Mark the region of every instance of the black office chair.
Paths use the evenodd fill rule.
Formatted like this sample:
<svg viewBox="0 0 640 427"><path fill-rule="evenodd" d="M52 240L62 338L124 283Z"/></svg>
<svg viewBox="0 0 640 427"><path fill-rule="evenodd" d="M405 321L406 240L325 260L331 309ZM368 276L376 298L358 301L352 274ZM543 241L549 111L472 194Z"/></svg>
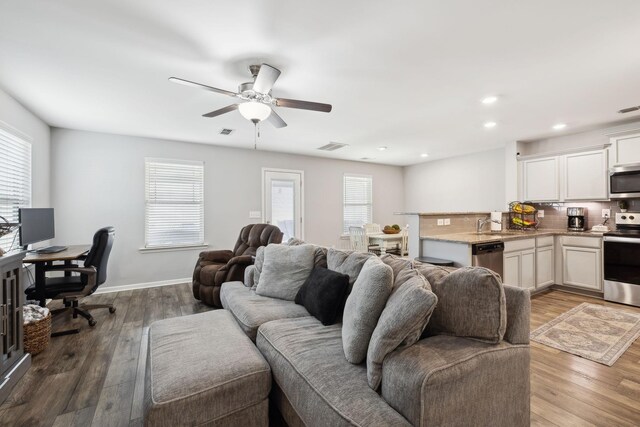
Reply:
<svg viewBox="0 0 640 427"><path fill-rule="evenodd" d="M110 313L114 313L116 309L112 304L79 305L79 299L92 294L102 284L107 280L107 265L114 239L115 231L114 227L103 227L95 233L92 246L85 259L82 267L75 265L52 265L46 267L46 271L56 271L68 273L79 273L79 275L70 275L63 277L46 278L45 295L47 299L62 299L65 307L60 309L52 310L53 315L72 310L74 318L81 316L88 320L89 325L94 327L97 323L88 310L99 308L108 308ZM25 290L28 299L36 299L36 289L34 284Z"/></svg>

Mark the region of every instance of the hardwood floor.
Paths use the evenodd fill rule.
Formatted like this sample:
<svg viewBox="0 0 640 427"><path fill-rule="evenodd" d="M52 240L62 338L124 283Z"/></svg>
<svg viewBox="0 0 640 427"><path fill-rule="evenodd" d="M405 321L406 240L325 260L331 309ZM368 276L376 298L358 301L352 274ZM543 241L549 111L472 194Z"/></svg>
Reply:
<svg viewBox="0 0 640 427"><path fill-rule="evenodd" d="M91 330L83 319L59 319L54 325L54 329L76 323L83 328L80 334L53 338L49 349L33 358L33 365L0 409L0 426L141 426L146 339L149 324L156 320L206 311L210 308L193 299L189 283L155 288L91 296L86 303L115 302L117 312L111 316L106 309L93 311L98 325ZM640 426L640 340L637 340L611 368L532 342L531 381L531 424L535 426ZM556 291L532 297L531 330L584 302L608 305L639 313L640 309L605 302L597 299Z"/></svg>

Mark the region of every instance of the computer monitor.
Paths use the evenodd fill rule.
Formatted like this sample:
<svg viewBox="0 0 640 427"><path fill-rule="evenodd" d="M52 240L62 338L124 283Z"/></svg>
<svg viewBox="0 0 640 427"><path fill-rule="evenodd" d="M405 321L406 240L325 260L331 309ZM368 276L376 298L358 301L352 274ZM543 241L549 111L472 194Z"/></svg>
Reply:
<svg viewBox="0 0 640 427"><path fill-rule="evenodd" d="M21 225L20 230L20 245L24 247L30 244L55 238L54 217L54 210L51 208L24 208L19 210L19 221Z"/></svg>

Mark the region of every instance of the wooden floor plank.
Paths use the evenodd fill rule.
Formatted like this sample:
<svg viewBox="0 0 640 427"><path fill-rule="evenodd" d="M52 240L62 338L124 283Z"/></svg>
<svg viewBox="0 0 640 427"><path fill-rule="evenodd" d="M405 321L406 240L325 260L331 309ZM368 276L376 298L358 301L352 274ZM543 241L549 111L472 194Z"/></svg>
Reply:
<svg viewBox="0 0 640 427"><path fill-rule="evenodd" d="M80 334L54 338L49 348L33 358L32 366L0 409L0 425L71 426L89 425L104 426L142 426L143 414L144 374L148 327L153 321L168 317L192 314L213 309L194 299L189 282L175 286L93 295L85 299L85 303L115 303L118 313L111 318L107 310L96 310L93 314L99 324L92 328L83 319L60 318L56 320L56 327L79 326ZM640 339L612 366L608 367L537 343L531 345L531 425L536 426L623 426L640 425ZM640 313L640 309L564 292L552 291L532 297L531 326L532 330L584 302L618 308L629 312Z"/></svg>

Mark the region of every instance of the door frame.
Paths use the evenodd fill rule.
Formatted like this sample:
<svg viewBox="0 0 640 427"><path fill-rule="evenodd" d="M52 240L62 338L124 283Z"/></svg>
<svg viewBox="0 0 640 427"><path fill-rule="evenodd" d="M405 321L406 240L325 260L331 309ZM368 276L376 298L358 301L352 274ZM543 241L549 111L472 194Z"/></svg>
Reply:
<svg viewBox="0 0 640 427"><path fill-rule="evenodd" d="M262 205L262 222L266 223L266 181L265 177L267 172L286 173L294 173L300 175L300 218L301 216L300 225L301 223L300 232L300 239L304 240L305 231L304 208L304 170L298 170L267 167L262 167L261 171Z"/></svg>

